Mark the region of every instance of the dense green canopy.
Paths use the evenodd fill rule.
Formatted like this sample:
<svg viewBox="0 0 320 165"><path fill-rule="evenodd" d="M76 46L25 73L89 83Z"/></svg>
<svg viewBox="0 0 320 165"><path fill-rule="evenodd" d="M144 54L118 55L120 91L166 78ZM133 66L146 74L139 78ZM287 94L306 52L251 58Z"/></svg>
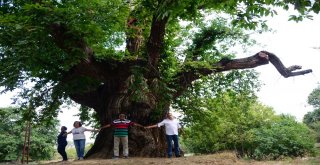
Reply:
<svg viewBox="0 0 320 165"><path fill-rule="evenodd" d="M313 2L306 0L287 0L283 1L273 0L230 0L226 1L200 0L0 0L0 86L4 88L3 92L19 89L20 93L16 100L24 109L35 110L32 114L34 119L44 120L57 116L59 107L65 102L71 100L82 105L82 114L87 114L89 109L93 109L100 125L110 123L120 112L125 113L140 124L148 125L158 122L168 110L171 104L199 79L220 72L257 67L271 62L283 77L288 77L306 74L312 70L295 71L302 67L297 65L285 67L276 55L267 51L262 51L246 58L233 59L236 55L229 52L227 48L234 47L238 42L244 45L252 43L243 30L266 29L265 16L272 16L276 14L275 7L286 9L293 7L298 11L296 16L288 18L297 21L309 16L309 12L319 13L320 7L320 1ZM155 145L160 145L166 141L154 142L151 134L147 135L138 129L131 132L131 142L136 155L162 156L161 147L154 148ZM107 130L99 133L94 146L89 155L95 153L97 157L107 157L111 155L112 144L106 143L112 139L112 131ZM159 150L154 152L148 149ZM145 136L143 141L141 135Z"/></svg>
<svg viewBox="0 0 320 165"><path fill-rule="evenodd" d="M39 0L1 0L0 5L0 85L5 87L4 92L19 88L23 90L20 97L30 108L42 107L47 115L57 115L55 111L64 100L76 92L83 91L89 92L119 75L125 79L132 75L142 74L145 79L156 78L165 83L168 88L177 90L171 94L176 97L183 91L185 87L201 75L205 75L226 70L248 68L258 65L236 66L229 68L221 68L225 63L217 63L221 60L231 56L224 52L223 48L230 46L238 39L248 41L239 30L240 28L255 29L260 27L265 28L263 17L276 14L272 7L276 6L288 9L291 3L301 14L291 18L297 20L308 17L308 11L319 12L319 1L314 2L299 0L278 1L270 0L254 1L250 0L240 1L235 0L225 1L191 0ZM222 14L228 14L234 27L226 27L227 22L218 16ZM181 21L187 21L187 26L180 25ZM190 77L184 84L182 77ZM208 16L216 19L205 21ZM190 33L192 28L197 28L196 32ZM95 107L87 103L87 107ZM228 41L229 45L221 44ZM139 79L131 77L133 81Z"/></svg>

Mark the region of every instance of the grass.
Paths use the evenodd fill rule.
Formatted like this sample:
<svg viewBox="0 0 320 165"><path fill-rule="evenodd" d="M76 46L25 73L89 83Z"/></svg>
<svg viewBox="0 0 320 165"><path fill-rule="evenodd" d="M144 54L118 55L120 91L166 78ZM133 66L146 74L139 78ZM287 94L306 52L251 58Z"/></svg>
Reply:
<svg viewBox="0 0 320 165"><path fill-rule="evenodd" d="M66 152L69 160L75 160L77 157L77 155L75 147L72 145L68 145L66 149ZM62 158L60 154L59 154L56 150L52 159L53 160L62 160ZM85 150L85 154L92 146L92 144L88 144L87 146L86 144Z"/></svg>

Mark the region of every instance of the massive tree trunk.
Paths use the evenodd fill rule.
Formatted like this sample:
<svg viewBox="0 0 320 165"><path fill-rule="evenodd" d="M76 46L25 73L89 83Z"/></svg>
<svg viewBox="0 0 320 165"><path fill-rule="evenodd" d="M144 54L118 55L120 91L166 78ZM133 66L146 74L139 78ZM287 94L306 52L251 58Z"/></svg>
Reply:
<svg viewBox="0 0 320 165"><path fill-rule="evenodd" d="M137 101L132 101L132 91L129 90L127 84L131 79L130 75L125 81L120 82L109 81L99 87L95 92L91 92L79 94L75 94L71 96L72 99L79 103L93 107L98 114L101 126L106 124L110 124L113 120L118 118L119 113L125 113L130 120L145 126L148 125L155 124L163 119L166 113L169 109L169 101L159 109L160 105L154 104L159 101L156 98L151 96L153 94L145 94L150 96L139 102ZM165 136L163 128L159 129L146 129L134 126L129 128L129 156L152 157L161 157L166 156L166 145ZM113 128L107 128L100 131L93 146L89 151L86 156L92 158L111 158L113 155ZM120 150L120 155L122 155L122 150Z"/></svg>
<svg viewBox="0 0 320 165"><path fill-rule="evenodd" d="M165 137L163 131L163 129L159 129L145 130L141 128L137 127L131 127L129 130L129 156L132 157L136 156L141 157L166 157L166 148ZM113 128L109 128L103 130L98 134L93 147L89 150L86 156L88 158L111 158L113 155ZM122 156L122 149L120 144L120 151L119 155Z"/></svg>

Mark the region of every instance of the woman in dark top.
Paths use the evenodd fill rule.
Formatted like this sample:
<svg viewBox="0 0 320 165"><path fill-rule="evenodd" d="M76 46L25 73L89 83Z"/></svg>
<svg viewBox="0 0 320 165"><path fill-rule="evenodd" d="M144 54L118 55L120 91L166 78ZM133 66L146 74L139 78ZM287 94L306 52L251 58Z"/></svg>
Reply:
<svg viewBox="0 0 320 165"><path fill-rule="evenodd" d="M63 126L61 127L61 131L57 138L58 143L58 147L57 149L59 154L63 157L63 161L67 161L68 160L66 151L65 150L65 149L67 145L67 131L66 133L67 127Z"/></svg>

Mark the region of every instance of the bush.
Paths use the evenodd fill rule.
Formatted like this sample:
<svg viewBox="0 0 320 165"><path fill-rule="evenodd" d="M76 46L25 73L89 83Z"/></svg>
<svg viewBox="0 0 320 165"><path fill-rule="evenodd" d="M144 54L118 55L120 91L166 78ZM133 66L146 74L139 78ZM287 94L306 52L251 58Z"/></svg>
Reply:
<svg viewBox="0 0 320 165"><path fill-rule="evenodd" d="M270 109L259 106L253 106L257 108L249 109L246 113L239 111L236 114L235 111L223 111L223 113L216 111L206 112L201 119L188 127L182 137L182 141L187 148L189 152L205 154L225 150L235 150L239 156L261 160L270 160L279 159L283 157L293 157L304 156L309 153L313 153L315 141L314 131L311 131L305 124L296 122L293 117L284 115L278 116L273 113ZM236 119L235 116L239 116Z"/></svg>
<svg viewBox="0 0 320 165"><path fill-rule="evenodd" d="M271 127L267 127L263 126L259 128L256 128L251 130L254 135L251 145L252 149L250 155L252 158L260 160L265 159L276 159L289 156L290 157L304 156L308 153L312 153L314 150L315 138L312 133L308 128L308 127L303 124L297 122L291 117L286 116L282 116L277 122L272 123Z"/></svg>

